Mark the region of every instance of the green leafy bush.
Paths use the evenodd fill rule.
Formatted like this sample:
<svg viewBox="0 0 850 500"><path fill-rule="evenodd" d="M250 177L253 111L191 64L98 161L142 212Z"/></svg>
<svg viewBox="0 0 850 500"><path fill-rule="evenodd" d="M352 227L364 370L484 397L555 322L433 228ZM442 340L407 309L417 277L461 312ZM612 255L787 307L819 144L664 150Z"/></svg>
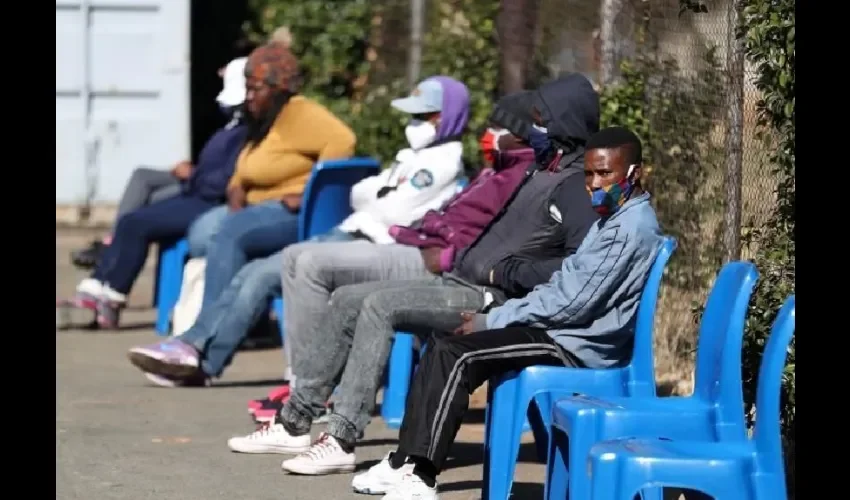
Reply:
<svg viewBox="0 0 850 500"><path fill-rule="evenodd" d="M777 178L777 204L769 222L745 233L745 241L756 249L754 260L762 274L750 305L745 341L743 368L747 409L753 410L757 373L766 338L779 309L789 294L795 293L795 11L794 0L741 0L742 22L737 34L743 41L746 56L756 69L755 85L763 96L757 104L761 137L771 145L770 163ZM794 473L795 469L795 342L791 343L784 375L781 414L786 463L786 473L790 499L795 495Z"/></svg>
<svg viewBox="0 0 850 500"><path fill-rule="evenodd" d="M747 59L756 69L755 85L762 95L757 103L759 135L772 152L769 159L773 173L777 178L776 205L768 223L748 228L743 235L743 242L755 250L754 262L758 267L761 276L750 303L744 340L743 361L744 399L749 424L753 425L756 414L754 406L758 371L767 337L780 308L789 295L795 293L796 253L795 208L795 0L738 0L742 20L735 33L742 42ZM786 466L786 476L789 498L795 498L795 341L791 342L783 378L780 414ZM707 11L702 1L680 0L682 10Z"/></svg>
<svg viewBox="0 0 850 500"><path fill-rule="evenodd" d="M367 0L252 0L251 5L257 18L245 28L255 39L264 39L279 26L288 26L293 34L293 52L299 57L304 75L304 93L324 104L353 128L358 138L358 154L378 157L385 163L392 159L397 151L406 145L403 130L408 117L390 108L390 100L408 94L410 89L406 79L409 16L407 2L374 2ZM482 128L491 109L498 81L498 54L494 25L499 2L478 2L471 0L428 0L420 78L440 74L453 77L466 84L471 94L470 131L476 132ZM472 167L480 164L477 136L471 132L464 139L464 158Z"/></svg>

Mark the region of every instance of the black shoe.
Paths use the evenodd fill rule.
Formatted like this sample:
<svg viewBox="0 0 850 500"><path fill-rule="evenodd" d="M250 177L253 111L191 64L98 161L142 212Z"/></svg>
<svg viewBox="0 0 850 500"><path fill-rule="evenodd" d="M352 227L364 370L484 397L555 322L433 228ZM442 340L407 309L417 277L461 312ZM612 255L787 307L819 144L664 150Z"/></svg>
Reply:
<svg viewBox="0 0 850 500"><path fill-rule="evenodd" d="M84 249L72 252L71 257L72 264L77 267L83 269L93 269L107 247L102 241L93 241L90 246Z"/></svg>

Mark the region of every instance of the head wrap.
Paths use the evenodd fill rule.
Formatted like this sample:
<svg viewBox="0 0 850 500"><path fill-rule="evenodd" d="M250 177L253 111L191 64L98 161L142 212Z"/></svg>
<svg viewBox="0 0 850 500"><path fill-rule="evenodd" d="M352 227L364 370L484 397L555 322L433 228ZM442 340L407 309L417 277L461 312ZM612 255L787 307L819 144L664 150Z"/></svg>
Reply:
<svg viewBox="0 0 850 500"><path fill-rule="evenodd" d="M256 48L248 58L245 70L245 78L259 80L272 88L283 90L296 91L300 80L300 74L297 60L286 45L276 42L272 42Z"/></svg>

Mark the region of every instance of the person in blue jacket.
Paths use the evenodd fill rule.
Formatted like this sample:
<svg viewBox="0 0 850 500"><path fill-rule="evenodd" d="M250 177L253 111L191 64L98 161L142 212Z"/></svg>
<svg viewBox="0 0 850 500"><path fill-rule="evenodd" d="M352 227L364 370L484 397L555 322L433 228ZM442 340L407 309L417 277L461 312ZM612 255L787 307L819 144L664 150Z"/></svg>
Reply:
<svg viewBox="0 0 850 500"><path fill-rule="evenodd" d="M82 280L77 287L73 301L77 306L97 310L97 324L105 328L116 328L120 311L126 303L127 297L146 260L150 244L183 237L192 222L205 212L223 203L227 186L246 137L246 127L242 122L241 104L221 109L231 118L227 124L212 135L201 151L197 163L186 180L182 182L179 195L147 205L121 216L115 227L111 243L98 261L90 277ZM240 102L244 100L244 84Z"/></svg>
<svg viewBox="0 0 850 500"><path fill-rule="evenodd" d="M641 143L637 136L626 128L614 127L598 131L586 144L585 167L586 186L593 206L601 217L591 228L575 253L567 257L548 282L536 287L524 297L512 299L486 313L463 312L454 336L433 336L412 383L396 452L353 480L354 490L363 493L385 493L384 500L432 500L438 498L436 481L468 406L469 395L489 378L534 365L550 365L600 369L625 365L631 357L638 303L651 267L661 247L663 238L649 194L641 188Z"/></svg>

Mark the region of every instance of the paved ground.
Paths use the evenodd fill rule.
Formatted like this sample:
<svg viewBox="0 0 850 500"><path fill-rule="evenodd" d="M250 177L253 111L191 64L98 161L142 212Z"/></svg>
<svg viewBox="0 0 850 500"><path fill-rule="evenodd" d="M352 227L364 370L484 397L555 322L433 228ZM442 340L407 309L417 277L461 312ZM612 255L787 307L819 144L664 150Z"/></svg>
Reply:
<svg viewBox="0 0 850 500"><path fill-rule="evenodd" d="M246 401L262 395L278 381L283 370L280 350L241 351L223 379L210 389L160 389L146 386L143 377L126 361L125 352L129 347L154 340L151 300L151 269L150 262L131 297L130 308L122 319L125 328L116 332L96 332L80 330L56 331L57 374L56 467L57 499L110 500L209 500L213 499L294 500L364 498L350 492L350 475L309 478L288 476L279 469L282 456L248 456L229 453L224 441L232 435L250 432L253 428L246 410ZM481 484L481 424L465 425L446 472L441 477L444 500L479 499ZM94 233L57 229L57 296L67 296L83 274L69 266L68 251L86 243ZM366 432L366 439L357 451L362 466L368 467L393 447L398 433L387 429L377 416ZM519 467L513 498L533 499L542 498L543 466L524 462ZM530 456L530 445L524 447L522 457Z"/></svg>

